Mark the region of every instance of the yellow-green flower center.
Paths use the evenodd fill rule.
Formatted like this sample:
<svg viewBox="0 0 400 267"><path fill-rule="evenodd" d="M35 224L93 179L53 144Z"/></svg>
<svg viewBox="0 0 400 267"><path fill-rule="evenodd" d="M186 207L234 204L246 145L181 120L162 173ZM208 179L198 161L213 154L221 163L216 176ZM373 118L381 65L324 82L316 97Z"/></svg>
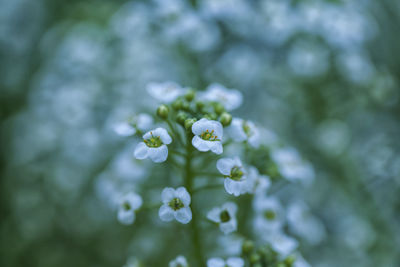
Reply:
<svg viewBox="0 0 400 267"><path fill-rule="evenodd" d="M124 202L122 205L123 209L127 211L130 210L131 210L131 206L129 202Z"/></svg>
<svg viewBox="0 0 400 267"><path fill-rule="evenodd" d="M200 136L203 140L212 141L220 141L220 139L218 139L218 136L214 135L214 130L211 131L207 130L203 132Z"/></svg>
<svg viewBox="0 0 400 267"><path fill-rule="evenodd" d="M266 211L265 211L264 215L267 220L271 221L275 219L276 218L276 214L274 210L268 210Z"/></svg>
<svg viewBox="0 0 400 267"><path fill-rule="evenodd" d="M174 211L175 209L175 211L180 209L184 207L184 205L182 201L178 198L176 198L172 199L168 204L170 208L171 207Z"/></svg>
<svg viewBox="0 0 400 267"><path fill-rule="evenodd" d="M163 143L160 138L160 136L153 136L152 132L151 134L151 138L149 139L144 139L144 143L149 147L154 148L161 147L159 146L163 145Z"/></svg>
<svg viewBox="0 0 400 267"><path fill-rule="evenodd" d="M231 218L229 212L226 210L222 211L220 214L220 218L221 222L225 223L226 222L230 221Z"/></svg>
<svg viewBox="0 0 400 267"><path fill-rule="evenodd" d="M242 127L245 134L249 137L252 135L251 128L247 122L248 121L243 121Z"/></svg>
<svg viewBox="0 0 400 267"><path fill-rule="evenodd" d="M233 180L237 181L241 180L241 179L244 174L241 167L239 166L234 166L231 170L231 172L229 176L228 177Z"/></svg>

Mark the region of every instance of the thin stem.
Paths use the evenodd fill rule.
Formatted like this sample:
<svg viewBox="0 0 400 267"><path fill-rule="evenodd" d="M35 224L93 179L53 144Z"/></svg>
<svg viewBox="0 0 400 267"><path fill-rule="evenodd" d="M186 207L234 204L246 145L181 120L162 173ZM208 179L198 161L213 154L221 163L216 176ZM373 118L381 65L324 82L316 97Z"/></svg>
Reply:
<svg viewBox="0 0 400 267"><path fill-rule="evenodd" d="M169 148L169 152L172 154L178 155L179 156L186 157L186 154L179 151L174 150L170 149Z"/></svg>
<svg viewBox="0 0 400 267"><path fill-rule="evenodd" d="M224 176L222 174L218 173L202 172L196 172L196 175L199 176L203 176L214 177L223 178Z"/></svg>
<svg viewBox="0 0 400 267"><path fill-rule="evenodd" d="M193 247L193 251L195 256L197 260L198 266L205 266L202 248L201 240L199 234L199 227L198 225L196 207L194 201L192 200L191 208L192 210L192 219L190 224L191 238ZM193 194L193 183L195 175L192 171L192 156L193 148L190 143L191 135L190 133L187 133L187 139L188 141L186 146L185 169L184 180L185 186L187 190L192 197Z"/></svg>
<svg viewBox="0 0 400 267"><path fill-rule="evenodd" d="M219 187L219 190L222 186L222 184L209 184L211 185L207 185L200 187L196 188L193 190L193 194L198 193L198 192L210 189L218 189Z"/></svg>

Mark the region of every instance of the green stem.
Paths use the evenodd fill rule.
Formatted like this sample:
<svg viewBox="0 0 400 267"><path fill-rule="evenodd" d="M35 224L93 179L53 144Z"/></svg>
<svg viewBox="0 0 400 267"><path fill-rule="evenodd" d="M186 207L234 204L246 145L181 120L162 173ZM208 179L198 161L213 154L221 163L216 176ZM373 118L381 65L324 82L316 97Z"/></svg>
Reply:
<svg viewBox="0 0 400 267"><path fill-rule="evenodd" d="M198 193L198 192L210 189L218 189L223 188L223 184L209 184L211 185L207 185L200 187L196 188L193 190L193 194Z"/></svg>
<svg viewBox="0 0 400 267"><path fill-rule="evenodd" d="M192 197L192 201L191 207L192 211L192 219L190 224L191 238L192 243L193 247L193 251L197 261L198 265L196 266L205 266L205 263L203 255L201 240L199 234L199 227L197 219L197 214L195 204ZM192 137L190 133L187 133L187 140L186 151L185 164L184 183L187 190L191 196L193 196L193 183L195 175L192 171L192 156L193 148L190 141L191 137Z"/></svg>

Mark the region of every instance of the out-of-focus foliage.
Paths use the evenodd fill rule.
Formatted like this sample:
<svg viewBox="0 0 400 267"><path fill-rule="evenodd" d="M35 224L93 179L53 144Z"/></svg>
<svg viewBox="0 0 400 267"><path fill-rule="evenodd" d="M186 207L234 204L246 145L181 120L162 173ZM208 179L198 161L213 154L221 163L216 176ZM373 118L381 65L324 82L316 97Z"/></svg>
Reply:
<svg viewBox="0 0 400 267"><path fill-rule="evenodd" d="M282 139L298 148L314 165L316 176L313 185L305 189L294 186L285 187L279 193L286 204L306 205L326 230L324 235L315 230L318 226L306 224L298 229L290 229L299 240L301 253L314 266L398 266L400 259L400 126L399 121L400 35L400 4L396 1L355 0L351 1L219 0L90 1L0 0L0 113L1 119L0 266L122 266L130 256L153 258L160 266L178 254L171 242L184 237L180 231L166 232L162 226L149 230L139 216L133 227L124 227L117 222L115 212L107 201L110 178L118 187L126 188L143 179L147 163L132 161L133 142L126 142L112 131L113 124L131 113L154 110L149 108L154 102L144 91L148 82L171 80L201 89L214 81L239 90L244 94L244 103L239 111L273 131ZM158 181L148 178L145 182L150 188ZM157 223L157 214L148 213L149 219ZM152 176L162 175L161 169L154 168ZM159 191L151 192L155 201L159 201Z"/></svg>

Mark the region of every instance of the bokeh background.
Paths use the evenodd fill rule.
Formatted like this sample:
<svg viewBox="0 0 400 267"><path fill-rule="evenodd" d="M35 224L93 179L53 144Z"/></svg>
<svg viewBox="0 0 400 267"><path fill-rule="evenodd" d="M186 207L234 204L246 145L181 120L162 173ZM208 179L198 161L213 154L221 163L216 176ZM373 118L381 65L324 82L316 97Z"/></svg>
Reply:
<svg viewBox="0 0 400 267"><path fill-rule="evenodd" d="M316 177L313 185L303 189L289 188L287 194L295 195L307 204L314 215L324 227L324 234L315 237L310 229L299 235L301 253L312 265L320 267L341 266L400 266L400 122L399 88L400 68L400 2L395 0L194 0L190 1L168 0L138 1L75 0L65 1L43 0L0 0L0 116L1 120L0 251L0 266L122 266L130 256L156 257L165 262L175 256L161 245L172 236L161 229L148 229L139 218L134 228L120 225L107 200L109 176L125 187L145 176L146 163L131 161L134 141L115 136L111 125L123 114L152 110L145 87L148 82L172 80L201 90L214 81L239 90L244 94L244 104L235 114L253 119L299 150L314 165Z"/></svg>

